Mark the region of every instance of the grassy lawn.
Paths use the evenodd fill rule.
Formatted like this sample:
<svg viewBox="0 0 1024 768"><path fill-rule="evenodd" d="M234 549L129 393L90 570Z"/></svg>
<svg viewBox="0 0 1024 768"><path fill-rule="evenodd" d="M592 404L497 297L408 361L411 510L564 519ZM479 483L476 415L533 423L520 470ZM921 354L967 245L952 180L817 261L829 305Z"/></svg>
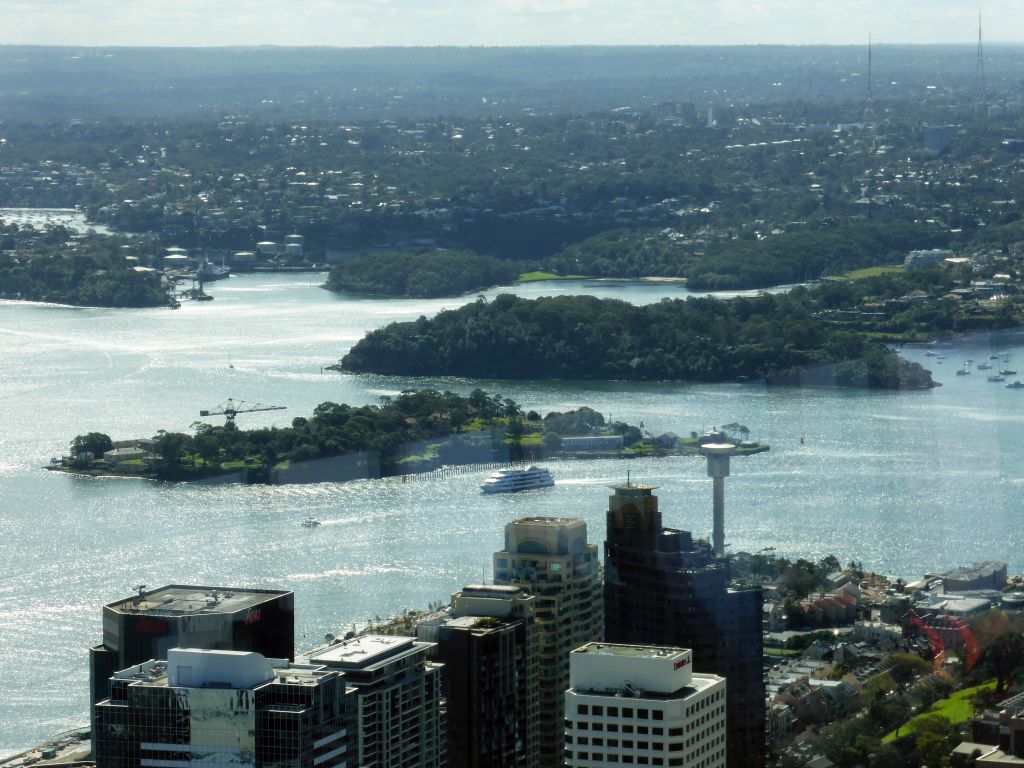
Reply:
<svg viewBox="0 0 1024 768"><path fill-rule="evenodd" d="M901 273L904 271L902 266L877 266L848 272L842 275L825 277L828 280L857 280L889 274Z"/></svg>
<svg viewBox="0 0 1024 768"><path fill-rule="evenodd" d="M520 274L516 282L529 282L538 281L561 280L571 280L586 279L585 275L567 275L563 276L548 272L535 271Z"/></svg>
<svg viewBox="0 0 1024 768"><path fill-rule="evenodd" d="M883 744L896 738L897 734L906 735L914 731L916 722L929 715L941 715L954 724L959 724L968 721L973 715L973 711L971 699L976 692L983 690L990 690L995 688L996 682L994 679L977 686L960 691L943 700L937 702L926 712L918 715L903 724L896 730L887 734L882 740Z"/></svg>

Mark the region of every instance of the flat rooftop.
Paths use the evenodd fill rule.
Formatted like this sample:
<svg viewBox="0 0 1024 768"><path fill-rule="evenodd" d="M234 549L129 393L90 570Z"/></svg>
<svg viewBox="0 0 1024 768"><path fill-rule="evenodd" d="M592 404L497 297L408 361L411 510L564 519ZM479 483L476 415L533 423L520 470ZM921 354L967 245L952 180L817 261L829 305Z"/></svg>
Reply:
<svg viewBox="0 0 1024 768"><path fill-rule="evenodd" d="M572 651L575 654L603 655L622 657L669 658L686 654L689 650L676 647L646 646L636 645L599 643L593 642Z"/></svg>
<svg viewBox="0 0 1024 768"><path fill-rule="evenodd" d="M402 636L364 635L332 645L325 649L311 654L308 658L310 663L333 665L342 668L357 668L366 669L397 658L405 653L414 651L425 644L416 644L415 638Z"/></svg>
<svg viewBox="0 0 1024 768"><path fill-rule="evenodd" d="M272 599L290 594L288 590L265 590L183 585L168 585L163 587L108 604L107 608L120 613L171 616L217 613L231 613L258 606Z"/></svg>
<svg viewBox="0 0 1024 768"><path fill-rule="evenodd" d="M257 687L268 682L279 684L313 686L317 685L319 680L330 671L314 665L289 662L283 659L266 659L271 665L274 677L270 680L260 682L249 687ZM115 676L141 686L163 688L170 687L169 683L168 666L166 661L151 661L118 672ZM205 687L200 685L178 687Z"/></svg>
<svg viewBox="0 0 1024 768"><path fill-rule="evenodd" d="M512 524L545 527L562 527L586 522L580 517L525 517L514 520Z"/></svg>
<svg viewBox="0 0 1024 768"><path fill-rule="evenodd" d="M632 482L627 482L625 483L620 483L607 486L617 491L645 493L649 493L658 488L658 486L649 485Z"/></svg>
<svg viewBox="0 0 1024 768"><path fill-rule="evenodd" d="M636 701L646 700L655 701L665 701L685 699L704 691L725 680L724 677L706 673L693 673L690 684L671 692L655 692L636 687L631 691L620 688L613 691L594 689L590 689L584 686L570 687L567 692L580 696L590 696L621 699L623 704L631 700Z"/></svg>

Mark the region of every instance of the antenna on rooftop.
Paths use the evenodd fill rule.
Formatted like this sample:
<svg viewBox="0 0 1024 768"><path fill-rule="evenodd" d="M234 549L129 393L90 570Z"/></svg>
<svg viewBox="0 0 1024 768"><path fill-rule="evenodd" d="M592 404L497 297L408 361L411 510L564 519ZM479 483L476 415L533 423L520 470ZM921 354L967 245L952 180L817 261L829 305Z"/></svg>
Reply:
<svg viewBox="0 0 1024 768"><path fill-rule="evenodd" d="M137 608L145 596L145 592L146 584L141 583L132 587L136 590L138 594L132 598L132 603L133 607Z"/></svg>

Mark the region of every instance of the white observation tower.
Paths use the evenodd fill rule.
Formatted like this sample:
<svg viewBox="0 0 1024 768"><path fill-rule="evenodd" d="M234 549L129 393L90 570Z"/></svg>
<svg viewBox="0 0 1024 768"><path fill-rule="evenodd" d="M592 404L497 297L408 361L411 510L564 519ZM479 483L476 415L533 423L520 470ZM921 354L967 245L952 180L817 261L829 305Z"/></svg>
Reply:
<svg viewBox="0 0 1024 768"><path fill-rule="evenodd" d="M707 472L709 477L713 478L713 524L712 545L715 557L724 557L725 553L724 498L724 479L730 475L730 456L735 450L735 445L727 443L708 443L701 446L700 450L707 457Z"/></svg>

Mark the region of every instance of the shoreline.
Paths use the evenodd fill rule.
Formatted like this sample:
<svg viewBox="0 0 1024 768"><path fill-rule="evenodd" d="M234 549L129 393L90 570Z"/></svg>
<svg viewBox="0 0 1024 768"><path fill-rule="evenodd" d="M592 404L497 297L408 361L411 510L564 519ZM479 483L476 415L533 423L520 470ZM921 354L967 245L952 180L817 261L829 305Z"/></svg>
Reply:
<svg viewBox="0 0 1024 768"><path fill-rule="evenodd" d="M95 468L84 468L78 469L61 465L48 464L40 467L47 471L88 478L108 478L128 480L142 480L166 483L193 483L197 484L233 482L246 485L301 485L319 482L349 482L354 479L367 480L383 480L414 477L440 472L461 471L470 472L477 468L491 468L495 466L517 466L549 460L563 460L578 461L602 459L619 459L626 460L640 458L701 457L699 445L684 444L678 447L641 453L622 453L595 451L579 451L541 458L526 458L517 461L458 464L432 466L412 471L360 476L360 477L330 480L318 479L304 481L300 480L271 481L267 482L234 480L226 479L244 474L245 470L230 470L193 478L162 478L153 474L119 472ZM742 458L771 451L770 444L758 444L754 446L743 447L738 445L733 457ZM321 457L326 458L343 458L353 454L342 454L337 457Z"/></svg>

